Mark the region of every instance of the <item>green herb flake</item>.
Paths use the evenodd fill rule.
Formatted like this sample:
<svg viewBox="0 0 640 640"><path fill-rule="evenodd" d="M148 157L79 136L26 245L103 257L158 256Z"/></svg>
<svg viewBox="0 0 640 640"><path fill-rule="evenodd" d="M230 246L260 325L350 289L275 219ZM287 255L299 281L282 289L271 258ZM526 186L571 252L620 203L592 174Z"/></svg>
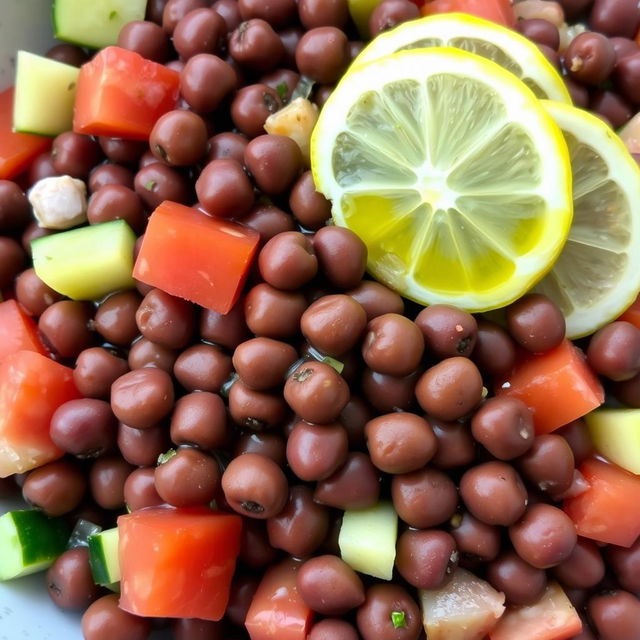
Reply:
<svg viewBox="0 0 640 640"><path fill-rule="evenodd" d="M149 180L144 186L146 190L151 191L153 191L157 185L157 182L153 180Z"/></svg>
<svg viewBox="0 0 640 640"><path fill-rule="evenodd" d="M167 462L177 454L177 450L171 447L167 452L161 453L158 457L157 461L157 465L159 466Z"/></svg>
<svg viewBox="0 0 640 640"><path fill-rule="evenodd" d="M395 629L403 628L407 626L406 623L406 617L404 611L392 611L390 615L392 623Z"/></svg>
<svg viewBox="0 0 640 640"><path fill-rule="evenodd" d="M285 101L287 96L288 91L288 87L286 83L283 81L276 86L276 90L281 100Z"/></svg>

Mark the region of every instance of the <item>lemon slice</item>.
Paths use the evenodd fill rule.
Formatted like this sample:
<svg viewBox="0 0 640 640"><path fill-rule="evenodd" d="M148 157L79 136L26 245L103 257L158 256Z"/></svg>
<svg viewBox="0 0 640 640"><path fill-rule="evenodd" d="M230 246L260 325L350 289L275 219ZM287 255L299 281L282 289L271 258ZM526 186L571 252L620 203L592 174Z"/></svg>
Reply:
<svg viewBox="0 0 640 640"><path fill-rule="evenodd" d="M566 318L568 337L575 338L587 335L619 316L634 300L640 289L640 171L637 164L615 132L600 119L583 110L567 105L543 101L543 105L558 124L564 134L569 149L573 175L574 218L566 245L551 272L536 286L536 290L549 296L560 306Z"/></svg>
<svg viewBox="0 0 640 640"><path fill-rule="evenodd" d="M557 71L541 52L538 47L525 37L512 30L481 18L462 13L450 13L431 16L406 22L391 30L384 32L371 41L354 60L354 65L368 62L400 50L438 46L455 47L487 58L497 63L518 77L540 98L546 98L571 104L572 100L563 80Z"/></svg>
<svg viewBox="0 0 640 640"><path fill-rule="evenodd" d="M331 200L334 223L351 228L368 246L368 269L372 275L403 295L423 304L447 302L475 312L505 306L534 285L551 267L567 237L571 220L571 178L568 151L561 132L530 90L514 76L487 59L453 48L431 48L399 52L367 64L351 68L334 90L320 114L311 139L311 163L316 187Z"/></svg>

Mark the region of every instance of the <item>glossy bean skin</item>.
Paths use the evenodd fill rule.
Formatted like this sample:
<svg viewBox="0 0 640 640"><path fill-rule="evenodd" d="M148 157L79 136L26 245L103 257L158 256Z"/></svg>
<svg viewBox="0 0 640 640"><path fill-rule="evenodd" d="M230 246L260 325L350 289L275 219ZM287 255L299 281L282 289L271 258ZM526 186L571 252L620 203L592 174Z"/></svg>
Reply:
<svg viewBox="0 0 640 640"><path fill-rule="evenodd" d="M381 470L387 473L406 473L418 470L429 462L437 450L437 440L429 423L423 418L415 414L403 412L395 412L390 414L379 416L366 423L365 428L365 435L367 439L367 446L372 462Z"/></svg>
<svg viewBox="0 0 640 640"><path fill-rule="evenodd" d="M62 609L71 610L83 610L97 598L101 589L94 583L89 562L89 553L87 548L76 548L67 550L59 556L47 572L47 587L49 595L55 604Z"/></svg>
<svg viewBox="0 0 640 640"><path fill-rule="evenodd" d="M450 534L439 530L417 530L409 529L399 536L397 546L396 567L404 579L411 585L420 589L436 589L441 587L446 581L447 576L456 565L456 541Z"/></svg>
<svg viewBox="0 0 640 640"><path fill-rule="evenodd" d="M548 298L539 294L528 294L511 305L507 310L506 318L508 331L517 343L524 348L534 353L547 351L558 345L565 336L565 322L561 312Z"/></svg>
<svg viewBox="0 0 640 640"><path fill-rule="evenodd" d="M636 3L631 0L622 0L618 1L606 0L595 0L589 15L589 21L592 28L606 35L633 38L640 20L640 13Z"/></svg>
<svg viewBox="0 0 640 640"><path fill-rule="evenodd" d="M286 504L278 515L267 520L267 531L270 544L277 549L281 549L295 557L306 557L313 553L324 541L329 531L329 510L324 506L314 502L312 489L303 485L294 485L290 487Z"/></svg>
<svg viewBox="0 0 640 640"><path fill-rule="evenodd" d="M327 425L313 425L300 421L294 426L287 439L286 448L286 455L288 464L297 477L304 481L313 481L322 480L333 474L346 462L348 454L348 438L346 430L338 423Z"/></svg>
<svg viewBox="0 0 640 640"><path fill-rule="evenodd" d="M308 362L297 367L287 380L284 387L284 397L291 408L303 419L312 423L325 424L334 421L348 402L350 395L348 386L342 377L329 365L318 362Z"/></svg>
<svg viewBox="0 0 640 640"><path fill-rule="evenodd" d="M362 346L362 353L364 361L372 370L385 374L400 377L407 376L416 370L421 361L424 349L424 339L418 326L400 314L391 313L379 316L369 321Z"/></svg>
<svg viewBox="0 0 640 640"><path fill-rule="evenodd" d="M439 419L446 420L455 420L464 416L477 406L481 400L483 384L479 370L469 359L458 356L445 359L428 369L417 382L416 389L416 397L423 410Z"/></svg>
<svg viewBox="0 0 640 640"><path fill-rule="evenodd" d="M307 605L319 613L329 616L337 616L342 615L364 603L365 595L363 583L356 573L342 560L336 556L328 555L321 555L308 560L301 566L296 576L296 584L298 591Z"/></svg>
<svg viewBox="0 0 640 640"><path fill-rule="evenodd" d="M107 640L114 637L125 638L129 640L146 640L149 635L151 626L148 619L136 616L126 612L118 607L118 597L115 593L101 597L89 606L82 616L82 630L84 637L88 640Z"/></svg>
<svg viewBox="0 0 640 640"><path fill-rule="evenodd" d="M419 611L415 602L406 590L402 586L391 584L377 584L367 589L365 602L358 609L356 618L359 632L365 640L416 640L420 632L420 624ZM393 611L403 614L402 623L397 626L393 624L391 615Z"/></svg>
<svg viewBox="0 0 640 640"><path fill-rule="evenodd" d="M476 319L471 315L449 305L435 304L425 308L416 317L415 322L424 335L426 348L440 358L444 358L456 356L469 356L474 349L477 340L478 326Z"/></svg>
<svg viewBox="0 0 640 640"><path fill-rule="evenodd" d="M287 483L286 478L278 465L269 458L262 455L248 453L231 461L222 475L222 487L227 501L232 508L240 514L259 519L266 519L278 515L286 505L287 499Z"/></svg>
<svg viewBox="0 0 640 640"><path fill-rule="evenodd" d="M623 590L619 590L592 597L588 603L588 611L601 640L630 640L636 636L640 619L640 602L637 597Z"/></svg>
<svg viewBox="0 0 640 640"><path fill-rule="evenodd" d="M527 492L521 479L512 466L502 462L487 462L476 466L465 472L460 481L460 495L466 506L473 515L486 524L507 526L516 522L525 512L527 501Z"/></svg>
<svg viewBox="0 0 640 640"><path fill-rule="evenodd" d="M321 296L311 304L302 315L300 321L301 331L310 344L323 353L330 356L339 357L351 349L356 345L363 334L367 325L366 313L360 304L348 295L340 294Z"/></svg>
<svg viewBox="0 0 640 640"><path fill-rule="evenodd" d="M547 579L545 572L541 569L533 567L523 560L514 551L506 551L488 565L487 578L494 588L504 592L508 603L515 605L525 605L532 604L538 600L545 590Z"/></svg>
<svg viewBox="0 0 640 640"><path fill-rule="evenodd" d="M540 503L530 506L521 520L510 527L509 534L512 543L519 556L534 567L545 569L559 564L570 556L577 542L577 537L574 524L564 512L558 508L547 504ZM542 536L548 543L543 547L538 543Z"/></svg>
<svg viewBox="0 0 640 640"><path fill-rule="evenodd" d="M576 80L585 84L599 85L612 73L615 62L615 51L609 39L600 33L584 32L573 39L565 53L565 62L569 74Z"/></svg>
<svg viewBox="0 0 640 640"><path fill-rule="evenodd" d="M455 512L458 502L458 496L455 485L449 476L436 469L427 467L407 474L395 475L392 480L391 493L394 506L401 519L412 527L424 529L446 522Z"/></svg>
<svg viewBox="0 0 640 640"><path fill-rule="evenodd" d="M177 507L184 507L209 504L217 494L220 479L220 471L217 461L203 452L191 447L183 447L165 462L156 467L154 478L156 491L164 501Z"/></svg>

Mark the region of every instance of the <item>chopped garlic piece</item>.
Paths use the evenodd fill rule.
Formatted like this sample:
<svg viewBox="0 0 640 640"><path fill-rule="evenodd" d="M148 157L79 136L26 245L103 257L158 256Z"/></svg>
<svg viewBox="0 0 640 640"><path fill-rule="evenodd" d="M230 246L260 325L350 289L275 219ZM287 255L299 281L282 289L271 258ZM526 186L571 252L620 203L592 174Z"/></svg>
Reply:
<svg viewBox="0 0 640 640"><path fill-rule="evenodd" d="M81 180L73 178L67 175L44 178L38 181L29 191L28 198L33 208L35 217L40 227L50 229L68 229L86 221L87 200L85 183Z"/></svg>
<svg viewBox="0 0 640 640"><path fill-rule="evenodd" d="M310 142L311 134L318 118L318 107L305 98L299 97L269 117L263 127L268 133L288 136L296 142L300 148L306 165L309 166L310 160Z"/></svg>

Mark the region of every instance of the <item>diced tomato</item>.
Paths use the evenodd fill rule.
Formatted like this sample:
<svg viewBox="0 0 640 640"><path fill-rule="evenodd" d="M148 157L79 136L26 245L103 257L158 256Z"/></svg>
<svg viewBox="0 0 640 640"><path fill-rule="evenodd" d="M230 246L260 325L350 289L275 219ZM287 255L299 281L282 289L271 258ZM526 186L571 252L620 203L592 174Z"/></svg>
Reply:
<svg viewBox="0 0 640 640"><path fill-rule="evenodd" d="M577 612L560 586L556 583L550 582L541 598L535 604L507 609L497 624L489 634L490 640L552 640L565 640L574 636L582 630L582 622Z"/></svg>
<svg viewBox="0 0 640 640"><path fill-rule="evenodd" d="M602 459L591 457L586 460L578 467L589 486L587 490L574 497L564 500L563 509L575 524L578 535L598 541L625 547L631 546L640 534L640 477Z"/></svg>
<svg viewBox="0 0 640 640"><path fill-rule="evenodd" d="M239 296L258 246L259 234L253 230L235 223L211 217L198 210L165 200L151 215L133 273L134 277L145 283L223 314L229 311Z"/></svg>
<svg viewBox="0 0 640 640"><path fill-rule="evenodd" d="M47 356L46 350L38 336L37 326L34 320L26 314L15 300L6 300L0 304L0 362L4 357L21 350L34 351Z"/></svg>
<svg viewBox="0 0 640 640"><path fill-rule="evenodd" d="M71 369L33 351L19 351L5 357L0 364L0 477L23 472L60 458L65 453L53 443L49 434L49 426L52 415L58 407L67 401L81 397L74 384Z"/></svg>
<svg viewBox="0 0 640 640"><path fill-rule="evenodd" d="M82 66L78 80L73 123L74 131L85 134L146 140L158 118L176 107L179 95L179 75L176 71L144 58L135 52L114 46L110 46L102 50L89 62Z"/></svg>
<svg viewBox="0 0 640 640"><path fill-rule="evenodd" d="M485 638L504 613L505 609L504 605L505 597L503 593L496 590L486 581L465 569L458 567L452 572L451 579L439 588L418 591L426 634L429 640L479 640Z"/></svg>
<svg viewBox="0 0 640 640"><path fill-rule="evenodd" d="M427 0L422 6L421 12L423 16L443 13L458 12L471 14L511 28L515 27L516 21L515 14L510 0Z"/></svg>
<svg viewBox="0 0 640 640"><path fill-rule="evenodd" d="M0 93L0 179L12 179L26 169L37 156L48 149L52 143L51 138L28 134L14 133L13 128L13 106L14 88L10 87Z"/></svg>
<svg viewBox="0 0 640 640"><path fill-rule="evenodd" d="M496 386L496 395L508 395L520 399L532 410L537 434L548 433L586 414L602 404L604 400L604 391L597 377L589 368L581 351L568 340L564 340L558 347L542 354L528 354L522 357L506 380Z"/></svg>
<svg viewBox="0 0 640 640"><path fill-rule="evenodd" d="M217 621L223 617L227 606L231 581L239 552L242 523L240 516L213 511L205 507L177 508L161 506L140 510L118 517L120 580L121 594L119 606L125 610L140 616L194 618Z"/></svg>
<svg viewBox="0 0 640 640"><path fill-rule="evenodd" d="M630 306L618 319L624 321L628 322L639 328L640 328L640 294L636 299Z"/></svg>
<svg viewBox="0 0 640 640"><path fill-rule="evenodd" d="M245 620L245 626L252 640L306 640L314 613L303 601L296 587L296 574L302 562L288 559L272 567L265 573L253 598Z"/></svg>

